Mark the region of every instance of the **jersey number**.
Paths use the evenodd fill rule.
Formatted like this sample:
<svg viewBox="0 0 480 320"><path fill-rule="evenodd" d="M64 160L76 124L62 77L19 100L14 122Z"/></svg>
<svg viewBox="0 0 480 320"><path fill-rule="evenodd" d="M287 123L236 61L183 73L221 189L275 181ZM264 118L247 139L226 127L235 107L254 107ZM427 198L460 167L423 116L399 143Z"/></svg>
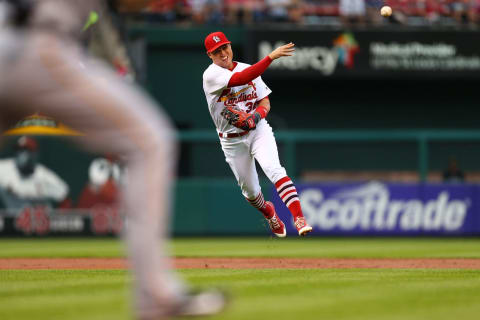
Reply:
<svg viewBox="0 0 480 320"><path fill-rule="evenodd" d="M259 101L254 102L256 103L250 102L246 103L247 108L246 112L249 113L253 110L255 110L257 107L259 103Z"/></svg>

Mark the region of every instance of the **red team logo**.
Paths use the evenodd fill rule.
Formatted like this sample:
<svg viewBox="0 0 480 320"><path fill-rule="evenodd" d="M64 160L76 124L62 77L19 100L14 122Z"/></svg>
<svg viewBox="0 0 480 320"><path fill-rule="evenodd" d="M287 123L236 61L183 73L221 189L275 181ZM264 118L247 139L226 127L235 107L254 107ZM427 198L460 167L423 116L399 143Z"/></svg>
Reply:
<svg viewBox="0 0 480 320"><path fill-rule="evenodd" d="M225 106L237 106L238 103L245 102L245 106L247 107L246 112L249 113L256 108L257 104L257 100L258 96L256 91L256 87L252 80L248 84L248 86L236 92L232 92L231 88L224 89L217 102L223 102ZM251 88L254 90L248 94L247 92Z"/></svg>

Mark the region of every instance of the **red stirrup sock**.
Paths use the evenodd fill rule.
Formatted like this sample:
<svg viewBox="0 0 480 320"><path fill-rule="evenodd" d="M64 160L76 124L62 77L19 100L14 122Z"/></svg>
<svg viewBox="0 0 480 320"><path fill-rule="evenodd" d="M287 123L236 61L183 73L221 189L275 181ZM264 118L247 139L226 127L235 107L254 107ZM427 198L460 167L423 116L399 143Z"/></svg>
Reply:
<svg viewBox="0 0 480 320"><path fill-rule="evenodd" d="M277 192L280 197L290 211L295 220L299 217L303 217L303 214L298 196L295 186L289 177L285 176L276 182L275 185Z"/></svg>
<svg viewBox="0 0 480 320"><path fill-rule="evenodd" d="M269 206L267 206L262 193L260 192L256 198L251 200L247 198L246 198L248 202L262 213L264 217L268 219L273 217L274 213L274 211L273 207Z"/></svg>

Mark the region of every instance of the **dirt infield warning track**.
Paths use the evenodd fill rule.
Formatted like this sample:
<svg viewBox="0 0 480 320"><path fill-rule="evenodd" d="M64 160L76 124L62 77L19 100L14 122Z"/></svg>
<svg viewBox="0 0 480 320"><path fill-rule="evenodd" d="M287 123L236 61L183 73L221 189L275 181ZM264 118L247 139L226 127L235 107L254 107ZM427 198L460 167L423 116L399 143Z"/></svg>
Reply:
<svg viewBox="0 0 480 320"><path fill-rule="evenodd" d="M438 269L469 269L480 270L480 259L352 259L344 258L340 259L330 258L214 258L200 257L198 258L175 258L175 267L181 269L268 269L272 268L319 269L335 268L344 269L350 268L403 269L417 268ZM128 266L127 260L120 258L33 258L29 259L25 258L9 258L7 259L0 259L0 270L25 269L31 270L38 269L126 269Z"/></svg>

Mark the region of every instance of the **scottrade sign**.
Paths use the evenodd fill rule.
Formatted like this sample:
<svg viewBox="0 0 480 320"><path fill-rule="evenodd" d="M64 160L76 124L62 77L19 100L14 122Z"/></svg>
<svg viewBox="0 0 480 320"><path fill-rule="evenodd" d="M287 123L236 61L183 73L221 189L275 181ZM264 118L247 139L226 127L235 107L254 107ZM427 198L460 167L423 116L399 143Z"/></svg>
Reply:
<svg viewBox="0 0 480 320"><path fill-rule="evenodd" d="M455 185L389 184L375 182L369 182L358 184L298 184L297 189L305 217L314 230L313 234L324 235L480 235L480 209L479 205L480 185ZM288 234L296 233L290 213L274 191L273 198L277 212L286 225Z"/></svg>

